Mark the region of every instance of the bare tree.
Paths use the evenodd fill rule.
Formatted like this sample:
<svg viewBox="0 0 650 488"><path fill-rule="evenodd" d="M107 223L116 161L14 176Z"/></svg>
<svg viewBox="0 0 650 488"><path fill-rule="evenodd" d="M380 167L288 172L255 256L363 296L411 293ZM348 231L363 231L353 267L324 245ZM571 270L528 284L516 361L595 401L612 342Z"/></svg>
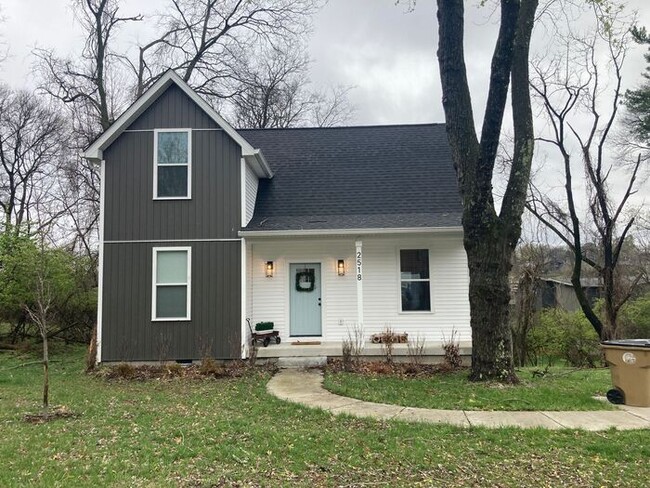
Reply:
<svg viewBox="0 0 650 488"><path fill-rule="evenodd" d="M59 202L59 196L56 192L55 175L60 165L64 152L66 137L66 129L63 117L48 107L34 94L22 91L15 92L7 88L0 87L0 208L3 214L3 220L0 225L6 232L13 228L17 232L22 226L28 233L42 230L50 225L63 211Z"/></svg>
<svg viewBox="0 0 650 488"><path fill-rule="evenodd" d="M622 68L628 47L629 27L621 17L622 11L594 1L590 7L597 25L593 34L580 36L568 35L563 54L547 63L537 61L532 87L549 125L549 135L543 134L539 140L552 146L562 162L565 202L559 202L546 192L533 186L527 208L571 249L574 259L571 279L580 307L602 340L616 337L618 311L632 295L635 286L641 278L641 273L627 287L618 272L622 249L634 223L634 216L626 218L625 209L630 197L636 192L635 184L642 160L641 155L626 164L608 152L608 141L617 118L622 94ZM584 263L596 270L603 283L603 321L596 313L581 285ZM579 160L584 170L589 217L587 223L581 216L578 191L573 180L575 159ZM627 170L627 181L621 197L617 201L610 183L615 174L621 175ZM594 231L599 253L586 252L590 229ZM607 52L606 62L600 61L598 52Z"/></svg>
<svg viewBox="0 0 650 488"><path fill-rule="evenodd" d="M124 16L120 15L120 0L73 0L73 10L86 36L84 47L79 56L67 58L57 56L53 50L39 49L34 50L36 58L35 71L41 81L40 90L62 105L69 115L73 137L68 141L72 155L66 161L66 166L60 169L63 178L62 205L66 207L74 238L74 247L85 251L90 257L94 257L94 244L97 238L97 224L99 213L99 167L78 156L79 152L111 125L114 120L131 101L130 91L123 88L128 82L124 76L120 59L114 47L115 40L120 27L128 23L142 20L142 15Z"/></svg>
<svg viewBox="0 0 650 488"><path fill-rule="evenodd" d="M538 308L538 300L540 289L540 279L548 269L549 265L551 250L548 245L537 242L524 242L519 245L515 253L513 261L513 276L516 281L516 293L514 289L514 316L512 320L513 346L514 359L517 366L524 366L530 358L530 352L528 348L528 337L535 324Z"/></svg>
<svg viewBox="0 0 650 488"><path fill-rule="evenodd" d="M472 367L470 378L474 380L496 379L516 381L513 364L511 331L508 318L510 297L508 278L511 267L511 257L521 234L521 216L524 209L534 144L528 73L529 44L538 1L534 0L502 0L499 32L492 59L488 97L480 140L477 136L465 64L463 45L464 2L460 0L438 0L439 43L438 56L441 77L446 126L463 206L464 244L468 260L470 279L469 289L472 335ZM492 179L510 82L514 131L514 150L508 182L499 214L495 207L492 189Z"/></svg>
<svg viewBox="0 0 650 488"><path fill-rule="evenodd" d="M164 30L157 38L139 48L138 62L129 64L137 75L137 97L169 68L174 69L201 94L216 98L228 98L238 91L237 67L240 59L248 57L249 50L260 44L272 44L298 38L309 31L309 18L319 7L321 0L172 0L172 8L161 14L160 22Z"/></svg>
<svg viewBox="0 0 650 488"><path fill-rule="evenodd" d="M44 376L43 381L43 389L42 404L44 409L49 408L49 360L48 339L51 323L51 311L54 301L54 297L50 285L48 281L44 242L41 240L40 257L35 275L34 292L34 303L31 305L25 305L25 309L30 318L38 328L42 342L42 359Z"/></svg>
<svg viewBox="0 0 650 488"><path fill-rule="evenodd" d="M84 146L89 143L102 131L108 128L130 100L128 92L122 89L115 89L121 82L119 70L113 68L117 60L113 47L114 37L121 26L129 22L143 20L141 15L123 17L119 15L119 0L74 0L73 5L74 12L86 36L84 47L79 58L59 58L53 50L37 49L33 52L37 58L36 70L42 80L40 88L54 98L64 103L73 113L76 124L75 128L77 133L84 136L81 142ZM83 127L89 123L90 127Z"/></svg>
<svg viewBox="0 0 650 488"><path fill-rule="evenodd" d="M323 127L343 124L350 118L352 112L347 95L350 89L341 87L333 88L329 94L310 90L309 72L310 62L303 45L283 44L277 47L271 47L242 63L242 67L237 74L241 87L227 103L233 107L235 126L243 128L283 128L308 125Z"/></svg>

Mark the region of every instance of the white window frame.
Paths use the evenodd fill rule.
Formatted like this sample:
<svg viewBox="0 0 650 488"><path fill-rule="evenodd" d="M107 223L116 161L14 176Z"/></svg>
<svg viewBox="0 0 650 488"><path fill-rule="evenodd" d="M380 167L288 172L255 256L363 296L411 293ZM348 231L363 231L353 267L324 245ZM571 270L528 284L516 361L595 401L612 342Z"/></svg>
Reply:
<svg viewBox="0 0 650 488"><path fill-rule="evenodd" d="M403 314L430 314L434 313L432 287L431 250L432 249L424 247L410 247L406 248L397 248L397 266L398 288L398 313ZM429 279L424 279L420 278L416 279L406 278L402 278L401 273L401 251L419 251L422 250L426 250L428 255L429 275ZM428 282L429 296L429 300L430 310L404 310L403 308L401 286L402 288L402 282Z"/></svg>
<svg viewBox="0 0 650 488"><path fill-rule="evenodd" d="M167 246L163 247L153 247L152 252L152 314L151 319L153 322L186 321L191 321L191 247L187 246ZM186 283L167 283L160 285L157 282L157 264L159 252L170 252L173 251L186 251L187 255L187 274ZM176 317L168 318L156 316L157 294L157 286L187 286L186 307L186 317Z"/></svg>
<svg viewBox="0 0 650 488"><path fill-rule="evenodd" d="M153 164L153 200L191 200L192 176L192 128L166 128L164 129L153 129L154 139ZM172 197L158 196L158 134L165 132L183 132L187 133L188 142L187 147L188 152L187 157L187 164L170 164L160 165L165 167L186 166L187 168L187 196L182 196Z"/></svg>

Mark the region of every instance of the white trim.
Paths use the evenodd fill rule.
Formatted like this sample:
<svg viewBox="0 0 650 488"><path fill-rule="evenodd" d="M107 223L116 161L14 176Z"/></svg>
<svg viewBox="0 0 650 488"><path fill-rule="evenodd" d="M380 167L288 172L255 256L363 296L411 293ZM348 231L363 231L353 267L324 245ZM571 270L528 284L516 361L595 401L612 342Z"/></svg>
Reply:
<svg viewBox="0 0 650 488"><path fill-rule="evenodd" d="M431 251L430 247L396 247L397 267L397 275L398 309L397 311L398 315L434 314L432 287L432 268ZM426 250L428 254L429 279L402 279L401 274L401 250ZM429 310L403 310L402 306L401 287L402 281L417 282L428 282L429 286Z"/></svg>
<svg viewBox="0 0 650 488"><path fill-rule="evenodd" d="M101 160L103 151L139 116L173 83L175 84L188 96L221 128L241 147L243 156L256 156L256 150L202 98L178 75L173 70L169 70L159 79L117 119L115 123L110 127L82 153L83 158L94 160Z"/></svg>
<svg viewBox="0 0 650 488"><path fill-rule="evenodd" d="M99 232L99 244L98 259L99 263L98 278L97 324L96 341L96 364L101 363L102 341L103 319L103 288L104 266L104 235L105 213L105 160L100 161L100 197Z"/></svg>
<svg viewBox="0 0 650 488"><path fill-rule="evenodd" d="M168 247L152 247L152 279L151 318L152 322L166 322L191 321L191 247L187 246L170 246ZM165 285L182 285L187 287L186 296L186 317L160 318L156 316L156 298L157 278L156 274L157 270L157 256L158 252L165 252L168 251L185 251L187 254L187 273L186 283L168 283Z"/></svg>
<svg viewBox="0 0 650 488"><path fill-rule="evenodd" d="M364 320L363 282L363 244L361 240L356 240L355 243L354 266L355 274L357 297L357 319L359 328L363 328Z"/></svg>
<svg viewBox="0 0 650 488"><path fill-rule="evenodd" d="M119 240L105 241L104 244L118 244L141 243L168 243L179 242L183 243L188 242L239 242L243 240L243 238L219 238L217 239L164 239L142 240Z"/></svg>
<svg viewBox="0 0 650 488"><path fill-rule="evenodd" d="M241 227L243 227L247 224L246 220L247 210L247 199L246 176L246 163L244 158L242 157L240 161L240 209Z"/></svg>
<svg viewBox="0 0 650 488"><path fill-rule="evenodd" d="M247 325L246 321L247 317L247 284L246 280L247 272L247 251L245 238L241 240L241 284L240 283L241 290L241 346L240 344L241 351L241 358L244 359L247 357Z"/></svg>
<svg viewBox="0 0 650 488"><path fill-rule="evenodd" d="M279 237L310 236L333 236L356 235L371 235L414 233L439 233L462 232L462 226L456 226L452 227L426 227L404 228L366 228L344 229L312 229L290 230L246 231L239 231L238 235L241 237Z"/></svg>
<svg viewBox="0 0 650 488"><path fill-rule="evenodd" d="M163 129L153 129L154 142L153 159L153 200L191 200L192 188L192 128L165 128ZM187 133L187 163L183 164L177 163L160 165L158 162L158 133ZM187 182L186 195L173 197L167 196L162 197L158 196L158 170L159 166L168 167L187 167Z"/></svg>

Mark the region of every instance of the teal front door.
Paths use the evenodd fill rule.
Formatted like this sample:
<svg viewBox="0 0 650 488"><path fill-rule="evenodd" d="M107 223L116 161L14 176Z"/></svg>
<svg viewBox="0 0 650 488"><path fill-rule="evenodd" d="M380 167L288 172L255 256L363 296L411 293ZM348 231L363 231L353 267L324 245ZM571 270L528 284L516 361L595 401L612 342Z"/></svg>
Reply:
<svg viewBox="0 0 650 488"><path fill-rule="evenodd" d="M321 312L321 273L320 264L290 264L290 336L295 337L316 337L322 335Z"/></svg>

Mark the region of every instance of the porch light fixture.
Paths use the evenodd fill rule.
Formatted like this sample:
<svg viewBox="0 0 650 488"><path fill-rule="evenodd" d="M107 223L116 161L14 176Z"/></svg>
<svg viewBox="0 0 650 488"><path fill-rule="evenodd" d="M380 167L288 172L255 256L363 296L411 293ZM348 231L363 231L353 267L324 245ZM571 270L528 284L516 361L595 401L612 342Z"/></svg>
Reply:
<svg viewBox="0 0 650 488"><path fill-rule="evenodd" d="M267 261L266 264L265 268L266 270L266 277L271 278L273 277L274 271L274 265L273 261Z"/></svg>
<svg viewBox="0 0 650 488"><path fill-rule="evenodd" d="M343 259L338 259L337 264L337 272L338 276L344 276L345 274L345 263Z"/></svg>

